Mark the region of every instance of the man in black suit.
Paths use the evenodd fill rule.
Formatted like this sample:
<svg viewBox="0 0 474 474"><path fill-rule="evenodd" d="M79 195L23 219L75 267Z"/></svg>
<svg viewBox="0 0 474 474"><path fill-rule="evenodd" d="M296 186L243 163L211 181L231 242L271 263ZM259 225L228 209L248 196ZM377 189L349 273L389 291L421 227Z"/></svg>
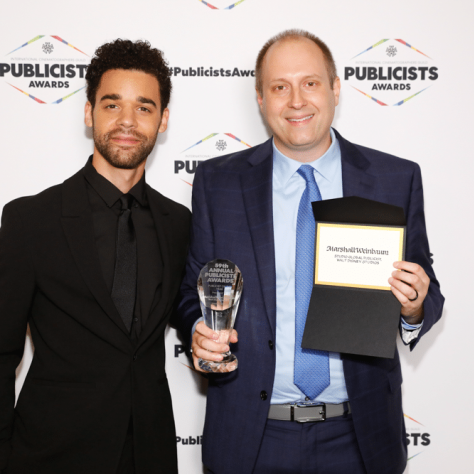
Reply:
<svg viewBox="0 0 474 474"><path fill-rule="evenodd" d="M4 207L0 238L0 472L11 474L136 474L177 472L175 432L170 394L165 372L164 331L172 313L186 257L190 214L186 208L166 198L145 183L145 161L153 148L158 134L166 130L169 114L167 107L171 90L170 73L161 52L146 43L117 40L99 47L87 73L87 103L85 109L85 124L93 129L94 152L83 169L63 183L34 196L17 199ZM15 409L15 370L21 361L28 322L35 348L33 360Z"/></svg>

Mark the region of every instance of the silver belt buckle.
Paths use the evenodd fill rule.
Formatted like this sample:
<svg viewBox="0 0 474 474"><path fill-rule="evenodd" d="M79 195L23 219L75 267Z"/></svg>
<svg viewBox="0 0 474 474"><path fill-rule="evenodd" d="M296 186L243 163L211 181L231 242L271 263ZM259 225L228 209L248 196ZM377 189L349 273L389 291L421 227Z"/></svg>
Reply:
<svg viewBox="0 0 474 474"><path fill-rule="evenodd" d="M291 415L292 421L295 421L299 423L315 422L322 421L326 420L326 404L317 405L295 404L291 410ZM302 413L307 412L304 414Z"/></svg>

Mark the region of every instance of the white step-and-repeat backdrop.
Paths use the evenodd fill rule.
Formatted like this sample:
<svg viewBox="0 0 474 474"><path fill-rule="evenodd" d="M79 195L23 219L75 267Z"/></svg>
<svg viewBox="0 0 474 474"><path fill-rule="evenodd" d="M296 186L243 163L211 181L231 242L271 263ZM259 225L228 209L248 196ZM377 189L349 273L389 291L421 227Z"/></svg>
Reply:
<svg viewBox="0 0 474 474"><path fill-rule="evenodd" d="M173 71L169 129L160 139L147 165L147 181L167 196L190 207L194 171L200 161L261 143L269 137L256 103L253 70L257 52L269 37L287 28L303 28L321 37L333 50L342 84L341 100L334 124L346 139L418 162L423 173L428 231L436 272L447 300L443 317L412 354L400 346L404 375L404 406L409 444L409 474L472 473L474 468L471 446L474 396L472 342L474 326L472 306L474 264L472 210L474 199L474 159L471 146L473 102L472 81L474 74L472 21L474 10L472 1L400 0L396 2L342 0L321 2L306 0L192 0L71 0L16 1L6 0L1 3L0 62L1 143L0 168L0 207L16 197L34 194L69 177L83 166L94 145L83 121L85 70L97 46L116 38L145 39L164 51ZM202 474L201 447L206 389L204 380L190 369L175 329L167 333L167 368L172 391L177 429L180 473ZM24 360L18 371L17 388L21 389L34 350L27 338ZM60 77L44 77L47 67Z"/></svg>

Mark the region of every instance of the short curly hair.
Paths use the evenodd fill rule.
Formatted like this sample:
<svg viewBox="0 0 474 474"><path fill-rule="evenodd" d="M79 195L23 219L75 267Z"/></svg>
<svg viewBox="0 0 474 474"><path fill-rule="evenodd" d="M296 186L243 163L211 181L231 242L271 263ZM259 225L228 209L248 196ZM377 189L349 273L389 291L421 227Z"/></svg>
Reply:
<svg viewBox="0 0 474 474"><path fill-rule="evenodd" d="M129 40L118 39L112 42L104 44L97 49L87 70L86 76L87 92L87 98L94 108L96 99L96 95L103 74L109 70L119 69L143 71L156 77L159 83L161 107L161 113L166 108L169 102L172 88L171 78L170 80L171 72L161 50L152 47L148 41L140 41L133 42Z"/></svg>

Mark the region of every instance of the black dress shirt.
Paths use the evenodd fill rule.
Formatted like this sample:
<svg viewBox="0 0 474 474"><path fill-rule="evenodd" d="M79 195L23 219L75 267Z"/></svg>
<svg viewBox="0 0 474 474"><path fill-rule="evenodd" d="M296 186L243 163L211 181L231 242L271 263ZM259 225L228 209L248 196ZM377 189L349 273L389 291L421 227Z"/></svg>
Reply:
<svg viewBox="0 0 474 474"><path fill-rule="evenodd" d="M151 211L148 204L144 173L141 179L128 193L133 196L134 200L132 207L132 219L137 241L137 257L138 267L136 300L131 332L132 340L137 341L140 334L145 324L152 305L156 304L159 297L158 291L161 283L163 266L156 229ZM84 175L92 211L95 240L103 276L110 293L112 292L116 255L116 243L118 218L121 211L120 198L123 194L117 187L96 171L92 164L92 157L90 157L84 169Z"/></svg>

